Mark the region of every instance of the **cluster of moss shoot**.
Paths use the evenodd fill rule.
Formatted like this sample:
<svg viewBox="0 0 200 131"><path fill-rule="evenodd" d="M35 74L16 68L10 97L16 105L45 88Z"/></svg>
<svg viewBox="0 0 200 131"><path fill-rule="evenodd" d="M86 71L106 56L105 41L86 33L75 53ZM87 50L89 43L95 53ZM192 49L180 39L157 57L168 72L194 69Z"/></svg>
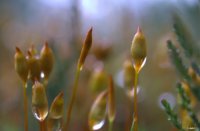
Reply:
<svg viewBox="0 0 200 131"><path fill-rule="evenodd" d="M29 80L32 81L32 111L35 118L39 121L40 127L40 131L46 131L61 130L65 131L69 130L69 125L73 107L76 97L78 87L79 79L80 74L83 68L84 63L92 44L92 27L88 32L84 42L82 48L78 61L76 71L71 98L67 107L66 119L65 123L63 117L64 107L64 94L62 91L56 96L49 109L48 108L48 102L46 94L47 87L50 75L52 71L54 63L54 55L51 49L48 45L48 43L45 44L40 53L40 55L38 55L36 50L32 47L28 52L26 57L20 49L16 46L15 63L15 69L19 76L24 86L24 127L25 131L28 131L28 109L27 92L26 94L27 87L27 83ZM90 111L88 119L89 130L95 130L99 129L98 126L102 127L105 121L106 117L108 117L109 127L109 131L112 131L113 125L115 118L116 111L115 104L114 82L113 81L112 75L107 75L103 70L99 70L94 76L94 79L92 80L93 86L97 86L100 92L93 104ZM129 87L129 92L133 92L134 97L134 111L131 129L131 131L138 131L138 117L137 100L137 96L138 76L140 71L144 65L146 60L146 45L145 38L140 28L138 28L137 32L134 37L132 42L130 55L132 56L132 61L126 61L124 65L124 84ZM107 88L102 88L103 85Z"/></svg>

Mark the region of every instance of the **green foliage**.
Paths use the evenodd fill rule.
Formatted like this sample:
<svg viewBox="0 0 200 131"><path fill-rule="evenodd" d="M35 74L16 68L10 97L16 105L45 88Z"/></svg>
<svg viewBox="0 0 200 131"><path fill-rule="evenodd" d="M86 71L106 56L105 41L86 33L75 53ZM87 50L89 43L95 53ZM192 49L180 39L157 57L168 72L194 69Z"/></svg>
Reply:
<svg viewBox="0 0 200 131"><path fill-rule="evenodd" d="M188 69L187 69L183 63L183 62L178 51L174 45L173 45L172 41L168 40L167 43L168 48L170 57L173 64L175 65L176 69L182 78L187 79L185 80L190 81L190 78L187 72Z"/></svg>
<svg viewBox="0 0 200 131"><path fill-rule="evenodd" d="M175 34L176 34L177 38L178 41L182 48L184 49L186 56L191 57L192 57L194 52L193 51L193 46L191 46L189 45L194 43L191 37L189 32L188 31L185 27L186 27L177 15L175 15L174 18L175 22L173 26Z"/></svg>
<svg viewBox="0 0 200 131"><path fill-rule="evenodd" d="M181 123L179 119L178 118L177 114L174 112L170 106L170 105L164 98L162 101L162 105L163 105L166 112L168 116L168 120L171 121L174 126L181 131L185 131L183 128Z"/></svg>
<svg viewBox="0 0 200 131"><path fill-rule="evenodd" d="M179 96L180 94L181 100L181 106L185 109L186 109L193 122L198 128L199 131L200 129L200 124L198 119L196 115L191 106L191 101L189 97L187 95L185 91L180 83L178 83L177 85L177 89Z"/></svg>
<svg viewBox="0 0 200 131"><path fill-rule="evenodd" d="M193 93L196 98L200 101L200 84L198 84L197 79L192 77L190 73L188 72L188 68L190 65L193 71L194 69L194 75L199 77L200 75L200 69L197 61L196 60L200 55L199 50L189 31L186 27L186 26L182 21L178 15L174 15L174 23L173 27L178 41L178 43L183 50L184 54L184 55L181 54L180 49L177 48L171 40L167 40L167 45L172 64L173 64L179 75L181 79L181 81L185 81L188 85L190 90L189 91ZM186 110L194 125L196 126L196 130L199 131L200 129L200 123L191 103L191 99L188 95L184 89L182 84L178 83L176 87L177 87L177 91L180 97L181 101L180 105L182 109ZM168 115L169 119L176 128L180 130L185 130L187 129L183 129L180 121L178 118L177 114L173 112L169 104L166 100L162 100L162 105L164 106L165 110ZM186 66L185 63L189 63L182 60L190 61L188 62L192 64L190 64ZM181 58L186 55L186 58Z"/></svg>

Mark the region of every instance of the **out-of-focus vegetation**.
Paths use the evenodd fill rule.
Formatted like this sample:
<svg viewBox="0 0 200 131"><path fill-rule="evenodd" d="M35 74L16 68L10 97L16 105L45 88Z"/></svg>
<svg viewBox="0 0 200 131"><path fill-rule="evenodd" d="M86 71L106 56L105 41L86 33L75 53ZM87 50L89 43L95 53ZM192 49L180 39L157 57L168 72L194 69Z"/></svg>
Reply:
<svg viewBox="0 0 200 131"><path fill-rule="evenodd" d="M139 116L139 124L140 130L148 131L173 130L173 128L167 120L160 103L163 98L167 99L173 108L177 109L176 94L174 90L174 86L178 78L174 69L169 60L167 52L166 40L170 39L174 42L176 38L172 30L174 13L179 14L181 19L183 20L195 42L195 46L199 47L199 42L200 20L199 13L200 9L199 1L192 0L150 1L146 0L138 1L112 1L68 0L37 0L33 1L21 0L16 1L8 0L1 0L0 5L0 80L0 130L5 131L10 131L23 130L23 99L21 83L14 69L13 55L14 55L15 46L19 47L24 51L29 48L32 44L39 50L45 41L49 41L50 46L53 50L55 57L55 66L49 81L47 93L49 103L51 103L60 90L64 90L65 94L64 99L67 105L71 95L76 67L76 63L79 55L81 45L86 31L89 27L93 26L93 46L90 54L86 60L83 71L80 76L79 86L70 125L70 130L85 131L89 130L88 123L88 115L92 104L97 95L90 87L91 78L96 70L102 70L109 74L113 74L114 78L116 105L116 120L114 121L113 130L118 131L130 129L133 108L131 103L133 102L127 94L123 84L123 62L130 56L130 47L133 36L138 26L142 27L147 43L147 62L144 68L140 73L139 82L138 106ZM33 117L31 109L29 108L29 131L38 130L38 123ZM31 103L31 87L28 88L29 103ZM101 130L107 130L108 122Z"/></svg>
<svg viewBox="0 0 200 131"><path fill-rule="evenodd" d="M176 70L180 77L179 81L176 86L178 95L177 99L180 106L178 109L178 113L175 113L173 109L171 109L170 104L164 99L163 98L162 103L169 118L168 118L176 128L183 131L190 130L200 130L200 124L198 114L198 109L196 112L196 108L198 108L198 104L197 104L200 99L199 80L199 48L196 43L196 42L185 24L177 13L174 13L173 21L174 20L173 28L177 38L178 43L180 47L179 47L170 40L167 41L167 45L172 63L174 64ZM200 12L194 12L196 13L200 15Z"/></svg>

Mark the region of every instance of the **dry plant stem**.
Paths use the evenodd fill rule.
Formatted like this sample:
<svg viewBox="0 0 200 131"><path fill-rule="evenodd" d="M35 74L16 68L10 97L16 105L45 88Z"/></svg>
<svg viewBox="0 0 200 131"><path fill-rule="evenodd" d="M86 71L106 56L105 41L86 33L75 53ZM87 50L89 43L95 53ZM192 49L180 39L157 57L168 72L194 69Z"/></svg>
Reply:
<svg viewBox="0 0 200 131"><path fill-rule="evenodd" d="M76 96L76 94L78 86L78 82L81 70L80 68L77 68L75 76L74 87L73 88L72 97L71 97L67 112L67 119L64 127L64 131L67 131L69 126L71 115L71 113L73 106Z"/></svg>
<svg viewBox="0 0 200 131"><path fill-rule="evenodd" d="M113 120L109 120L109 130L107 131L112 131L113 125Z"/></svg>
<svg viewBox="0 0 200 131"><path fill-rule="evenodd" d="M138 131L138 116L137 101L137 88L138 84L137 86L138 81L138 77L139 71L136 71L135 74L135 78L134 93L134 107L133 118L132 122L131 131Z"/></svg>
<svg viewBox="0 0 200 131"><path fill-rule="evenodd" d="M23 91L23 95L24 99L23 97L24 101L24 130L27 131L28 131L28 103L26 89L27 91L27 83L24 83Z"/></svg>

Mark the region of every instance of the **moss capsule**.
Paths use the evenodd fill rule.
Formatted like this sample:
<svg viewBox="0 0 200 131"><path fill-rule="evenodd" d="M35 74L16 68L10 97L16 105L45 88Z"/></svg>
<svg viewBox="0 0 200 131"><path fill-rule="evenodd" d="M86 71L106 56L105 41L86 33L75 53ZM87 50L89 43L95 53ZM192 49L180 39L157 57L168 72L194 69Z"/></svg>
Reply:
<svg viewBox="0 0 200 131"><path fill-rule="evenodd" d="M127 88L128 91L132 90L133 87L135 82L134 83L135 74L135 70L133 66L131 61L129 60L125 60L125 62L123 64L123 81L125 88Z"/></svg>
<svg viewBox="0 0 200 131"><path fill-rule="evenodd" d="M16 48L16 52L14 58L15 69L17 73L23 82L26 83L28 78L28 65L27 61L25 57L21 51L17 46Z"/></svg>
<svg viewBox="0 0 200 131"><path fill-rule="evenodd" d="M31 79L34 83L35 79L40 80L40 76L41 72L40 62L38 58L37 57L32 55L30 51L28 51L28 57L27 58L29 70L29 79Z"/></svg>
<svg viewBox="0 0 200 131"><path fill-rule="evenodd" d="M41 65L41 69L44 74L45 79L48 79L50 75L50 74L52 71L54 64L54 57L51 47L50 49L47 42L46 42L43 47L40 53L40 59Z"/></svg>
<svg viewBox="0 0 200 131"><path fill-rule="evenodd" d="M42 84L36 80L32 88L32 111L34 115L37 120L42 121L47 117L48 111L48 103L46 94L45 89L43 85L44 84Z"/></svg>
<svg viewBox="0 0 200 131"><path fill-rule="evenodd" d="M93 92L98 93L106 89L108 85L108 81L106 72L102 69L97 68L92 74L91 78L90 79L90 87Z"/></svg>
<svg viewBox="0 0 200 131"><path fill-rule="evenodd" d="M86 58L86 56L87 56L92 44L92 28L90 28L90 30L88 32L82 47L81 52L78 63L78 69L81 70Z"/></svg>
<svg viewBox="0 0 200 131"><path fill-rule="evenodd" d="M103 124L104 126L106 115L107 101L107 97L108 93L109 92L105 91L99 94L94 102L94 104L93 104L89 114L89 120L88 118L89 126L90 130L97 130L101 128L102 128Z"/></svg>
<svg viewBox="0 0 200 131"><path fill-rule="evenodd" d="M140 28L138 26L138 29L133 39L131 47L131 54L133 59L134 67L137 72L139 72L144 65L146 60L147 52L146 45L146 41L144 36Z"/></svg>
<svg viewBox="0 0 200 131"><path fill-rule="evenodd" d="M61 93L58 94L52 103L50 109L49 113L50 117L54 119L58 119L62 118L63 114L64 99L63 96L64 95L62 91Z"/></svg>

